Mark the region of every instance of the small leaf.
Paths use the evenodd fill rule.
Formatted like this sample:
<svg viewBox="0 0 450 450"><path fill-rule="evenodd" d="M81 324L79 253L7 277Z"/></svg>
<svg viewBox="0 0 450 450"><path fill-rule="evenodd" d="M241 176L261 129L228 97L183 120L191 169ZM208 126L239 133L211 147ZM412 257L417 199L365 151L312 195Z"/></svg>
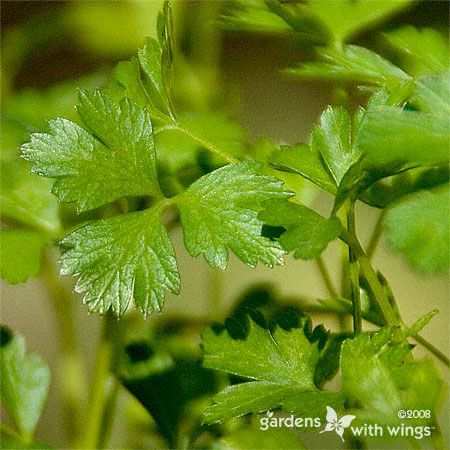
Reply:
<svg viewBox="0 0 450 450"><path fill-rule="evenodd" d="M412 79L406 73L376 53L368 49L353 45L347 45L342 50L329 48L317 50L321 61L317 62L307 62L296 68L287 69L286 73L302 78L313 79L333 80L372 85L394 87L396 88L398 84Z"/></svg>
<svg viewBox="0 0 450 450"><path fill-rule="evenodd" d="M335 216L328 219L323 217L311 209L305 206L288 202L270 201L265 203L266 209L259 214L260 219L269 225L285 227L286 231L281 236L279 240L283 247L288 251L294 251L294 257L307 260L315 258L323 252L330 242L334 240L340 235L342 228L339 220Z"/></svg>
<svg viewBox="0 0 450 450"><path fill-rule="evenodd" d="M261 236L262 222L258 217L257 210L264 201L272 198L277 199L288 198L293 194L283 188L282 182L272 177L258 175L264 165L254 162L245 162L239 164L226 166L204 176L195 182L184 192L175 198L179 210L184 233L184 242L190 254L195 257L203 253L206 260L211 266L225 269L228 262L228 250L232 250L244 263L254 267L259 261L271 267L282 263L284 252L278 243Z"/></svg>
<svg viewBox="0 0 450 450"><path fill-rule="evenodd" d="M52 190L62 201L69 202L76 201L79 212L94 208L125 196L150 195L161 195L156 175L155 154L150 118L146 110L138 108L134 103L127 99L122 100L117 106L111 98L101 91L90 92L80 92L78 112L91 133L71 122L63 119L57 119L50 122L50 134L33 134L31 142L21 147L22 157L33 162L32 171L44 176L57 179Z"/></svg>
<svg viewBox="0 0 450 450"><path fill-rule="evenodd" d="M48 237L41 233L24 229L2 229L0 231L2 256L0 260L1 272L1 277L11 284L24 283L29 278L39 274L41 266L41 253L48 239Z"/></svg>
<svg viewBox="0 0 450 450"><path fill-rule="evenodd" d="M161 311L164 302L165 288L178 294L180 286L180 282L174 250L170 239L161 222L161 209L157 206L147 210L96 221L83 226L68 235L61 243L66 250L61 259L62 265L61 273L67 275L75 275L79 277L75 287L76 292L84 294L84 303L88 305L90 311L104 313L111 307L115 315L122 316L132 300L146 317L155 310Z"/></svg>
<svg viewBox="0 0 450 450"><path fill-rule="evenodd" d="M428 323L440 312L437 310L433 310L418 319L409 329L409 334L412 336L417 335L424 328L428 325Z"/></svg>
<svg viewBox="0 0 450 450"><path fill-rule="evenodd" d="M26 439L31 438L41 415L48 393L50 382L50 371L42 358L32 353L26 353L24 340L22 336L14 335L7 342L3 342L0 351L0 365L2 384L1 396L3 405L6 409L20 432ZM2 335L9 332L2 328Z"/></svg>
<svg viewBox="0 0 450 450"><path fill-rule="evenodd" d="M449 269L450 250L449 245L449 228L446 219L450 216L449 195L449 185L429 190L422 190L404 197L390 207L384 219L385 233L388 244L393 249L404 254L412 265L421 272L433 274L444 273Z"/></svg>

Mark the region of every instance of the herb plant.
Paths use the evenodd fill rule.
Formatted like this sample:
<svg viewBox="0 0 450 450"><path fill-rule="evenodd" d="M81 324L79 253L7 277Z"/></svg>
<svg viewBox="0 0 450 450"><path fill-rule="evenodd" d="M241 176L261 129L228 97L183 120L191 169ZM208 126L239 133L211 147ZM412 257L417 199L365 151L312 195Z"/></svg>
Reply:
<svg viewBox="0 0 450 450"><path fill-rule="evenodd" d="M449 191L450 81L448 43L439 30L401 26L382 34L390 57L355 43L361 32L388 21L392 15L417 5L408 1L324 1L292 2L252 0L227 3L213 26L285 36L309 51L312 58L284 71L288 77L326 82L334 89L334 102L323 111L306 144L280 145L268 139L249 144L240 125L215 106L223 94L206 83L198 98L188 99L178 67L200 80L208 78L178 48L169 2L158 16L156 37L148 39L134 57L118 64L112 77L98 77L100 88L79 89L76 112L56 101L56 119L32 118L11 100L3 115L6 147L20 146L20 158L11 151L2 151L2 278L15 285L41 273L57 298L62 337L61 376L70 377L62 391L72 448L107 448L117 393L123 388L137 399L135 414L146 427L132 448L338 448L344 439L348 448L377 448L383 435L359 434L349 429L373 426L403 430L394 437L405 449L408 445L444 449L448 444L438 422L445 384L435 362L448 371L449 358L419 334L438 312L433 310L413 323L404 322L388 281L371 260L382 232L391 249L404 255L413 270L430 275L445 274L449 268ZM314 303L280 298L270 286L254 287L240 298L224 318L217 310L205 319L163 319L166 291L177 295L183 287L183 272L176 261L181 251L174 237L177 227L182 229L184 247L192 258L203 256L217 282L233 253L244 265L275 267L293 259L316 260L330 297ZM23 337L3 327L1 337L2 402L12 424L2 423L2 448L52 448L35 440L34 434L50 385L50 371L40 356L26 352ZM83 373L69 305L73 296L57 278L51 247L61 248L60 274L76 277L74 288L89 312L104 316L93 372ZM380 211L380 218L366 249L358 240L355 205L361 202ZM343 247L341 287L338 291L321 255L331 243ZM305 190L329 196L333 203L325 215L312 208ZM296 429L260 426L291 414L307 422ZM328 420L340 438L314 441ZM328 331L323 325L311 326L324 315L335 315L340 325ZM161 311L161 320L147 324L139 319ZM417 356L418 347L424 347L431 355ZM71 101L76 88L66 86ZM96 79L79 82L94 87Z"/></svg>

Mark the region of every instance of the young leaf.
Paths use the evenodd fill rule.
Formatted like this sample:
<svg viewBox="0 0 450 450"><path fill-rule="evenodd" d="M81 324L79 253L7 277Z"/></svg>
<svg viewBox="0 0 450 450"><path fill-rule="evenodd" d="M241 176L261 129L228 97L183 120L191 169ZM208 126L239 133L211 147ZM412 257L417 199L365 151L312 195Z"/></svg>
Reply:
<svg viewBox="0 0 450 450"><path fill-rule="evenodd" d="M305 144L298 144L292 147L286 146L282 146L279 150L275 150L270 156L269 161L279 169L296 173L308 179L325 190L332 193L336 193L336 186L334 181L324 166L318 146L309 146Z"/></svg>
<svg viewBox="0 0 450 450"><path fill-rule="evenodd" d="M411 103L421 111L438 117L450 115L450 72L446 72L446 73L436 76L423 77L417 80L414 92L412 94Z"/></svg>
<svg viewBox="0 0 450 450"><path fill-rule="evenodd" d="M225 269L228 262L228 250L232 250L244 263L254 267L259 261L271 267L282 263L284 252L278 243L261 236L262 224L255 209L260 208L261 203L269 199L283 199L293 195L283 187L282 182L275 178L259 175L264 165L254 162L244 162L239 164L226 166L204 176L195 182L184 192L175 198L180 214L186 248L193 257L203 254L207 262L213 267Z"/></svg>
<svg viewBox="0 0 450 450"><path fill-rule="evenodd" d="M75 201L79 212L100 206L124 196L143 195L161 196L156 173L155 152L150 118L146 110L138 108L133 102L127 99L122 100L118 106L111 98L101 91L90 92L80 91L78 111L89 132L72 122L62 119L57 119L50 122L50 134L33 134L30 143L21 146L22 157L33 162L32 172L56 179L53 190L61 201L70 202Z"/></svg>
<svg viewBox="0 0 450 450"><path fill-rule="evenodd" d="M444 35L437 30L430 28L426 28L418 29L409 25L385 33L385 36L392 47L402 54L407 70L411 75L416 76L442 72L448 69L449 65L449 46L447 40Z"/></svg>
<svg viewBox="0 0 450 450"><path fill-rule="evenodd" d="M3 405L16 425L21 435L27 439L31 438L43 409L50 385L50 371L43 359L37 355L32 353L27 354L23 337L19 335L11 335L10 331L2 327L2 339L0 353L0 368L2 383L1 396Z"/></svg>
<svg viewBox="0 0 450 450"><path fill-rule="evenodd" d="M275 200L266 202L264 205L266 209L259 213L259 218L269 225L274 226L280 226L286 229L279 239L284 249L288 251L294 251L294 257L298 259L312 259L317 257L323 252L330 242L334 240L340 235L342 228L339 220L335 217L327 219L323 217L311 209L303 205L286 202L280 202Z"/></svg>
<svg viewBox="0 0 450 450"><path fill-rule="evenodd" d="M376 53L368 49L353 45L347 45L342 50L333 48L319 49L318 52L319 56L322 61L316 62L307 62L298 67L286 70L286 73L303 78L344 81L372 85L396 87L399 83L412 80L407 74L397 67Z"/></svg>
<svg viewBox="0 0 450 450"><path fill-rule="evenodd" d="M404 197L390 207L384 219L385 233L388 244L391 248L404 254L415 268L425 273L445 273L449 268L450 251L449 246L449 228L446 219L450 216L449 193L449 185L429 190L422 190Z"/></svg>
<svg viewBox="0 0 450 450"><path fill-rule="evenodd" d="M338 186L349 167L359 159L359 151L352 146L352 137L351 120L347 111L343 108L328 107L322 115L320 119L320 124L313 129L311 140L311 146L316 149L320 153L329 172Z"/></svg>
<svg viewBox="0 0 450 450"><path fill-rule="evenodd" d="M123 314L132 300L146 317L155 310L161 311L164 302L165 288L178 294L180 286L180 282L173 246L161 221L161 208L156 206L147 210L114 217L90 223L81 227L65 237L61 244L68 250L61 257L62 267L61 273L79 276L75 288L76 292L84 294L84 303L88 305L90 311L95 311L104 314L110 307L118 317Z"/></svg>
<svg viewBox="0 0 450 450"><path fill-rule="evenodd" d="M442 387L442 383L430 361L409 362L410 349L406 341L400 342L393 341L393 336L400 331L396 328L384 328L372 335L364 334L347 340L342 344L341 358L342 388L349 398L357 401L361 408L355 414L360 422L368 421L377 423L381 425L393 425L401 422L397 414L400 409L434 410ZM410 424L426 423L428 419L410 419ZM430 418L427 422L432 422L434 418Z"/></svg>
<svg viewBox="0 0 450 450"><path fill-rule="evenodd" d="M2 229L0 232L2 256L0 260L1 273L1 277L11 284L24 283L30 277L38 275L40 270L41 253L48 239L44 234L35 231L23 229Z"/></svg>
<svg viewBox="0 0 450 450"><path fill-rule="evenodd" d="M304 411L311 407L320 414L319 410L330 402L334 404L341 402L340 394L320 392L314 384L314 374L320 353L317 342L311 345L302 328L294 328L289 332L277 326L273 332L258 325L251 319L246 340L234 339L224 330L220 332L209 329L203 333L202 339L205 356L204 363L206 367L226 372L255 381L230 386L218 394L214 399L214 404L205 413L205 422L209 423L220 422L252 412L261 412L282 406L287 411Z"/></svg>

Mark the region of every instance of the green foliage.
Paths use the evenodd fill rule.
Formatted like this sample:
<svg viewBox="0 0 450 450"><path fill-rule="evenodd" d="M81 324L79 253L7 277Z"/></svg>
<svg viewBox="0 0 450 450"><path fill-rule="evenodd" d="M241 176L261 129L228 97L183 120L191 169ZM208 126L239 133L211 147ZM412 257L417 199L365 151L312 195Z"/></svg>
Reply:
<svg viewBox="0 0 450 450"><path fill-rule="evenodd" d="M450 212L449 199L449 188L447 184L446 186L429 190L422 190L404 197L390 207L384 219L384 225L386 229L386 238L390 247L395 250L404 254L414 267L425 273L446 273L449 268L450 251L449 246L449 230L448 223L444 218L449 217Z"/></svg>
<svg viewBox="0 0 450 450"><path fill-rule="evenodd" d="M308 322L302 321L297 328L286 330L278 326L272 331L250 319L247 338L233 339L226 330L207 329L203 334L202 339L205 356L204 363L206 367L227 372L253 381L232 385L222 391L214 397L214 403L205 413L205 421L209 423L220 422L252 412L260 412L281 407L286 411L293 411L298 414L308 411L309 414L321 416L326 404L340 404L342 399L339 394L320 392L314 382L314 375L320 356L319 342L310 343L303 328Z"/></svg>
<svg viewBox="0 0 450 450"><path fill-rule="evenodd" d="M11 284L23 283L30 277L38 275L40 271L41 252L48 238L41 233L24 229L2 229L0 232L0 245L2 253L2 257L0 261L1 273L1 277Z"/></svg>
<svg viewBox="0 0 450 450"><path fill-rule="evenodd" d="M262 164L254 162L245 162L240 164L221 168L203 177L194 183L183 193L177 197L175 201L179 209L184 232L185 245L191 255L195 257L203 253L207 262L213 267L226 268L228 261L228 249L232 250L241 260L250 266L254 266L260 261L269 266L281 264L284 252L277 243L261 236L263 222L258 219L257 209L265 200L287 198L293 194L284 189L282 183L271 177L258 175L262 168Z"/></svg>
<svg viewBox="0 0 450 450"><path fill-rule="evenodd" d="M336 239L340 235L342 228L339 220L335 216L327 219L306 206L287 202L279 202L275 200L265 203L267 209L258 215L266 224L285 228L287 230L280 236L280 242L285 250L290 251L294 251L294 257L309 260L317 257L323 252L330 242Z"/></svg>
<svg viewBox="0 0 450 450"><path fill-rule="evenodd" d="M365 334L343 342L341 357L342 385L343 390L349 398L357 401L360 407L356 413L358 422L368 421L379 424L390 425L402 422L397 414L400 409L434 410L441 391L441 383L434 367L429 361L425 360L414 362L411 358L410 348L407 343L398 338L400 331L394 328L384 328L374 334ZM411 419L408 423L419 422L427 422L426 419ZM435 418L431 417L428 421L431 424Z"/></svg>
<svg viewBox="0 0 450 450"><path fill-rule="evenodd" d="M1 327L2 340L0 352L1 360L0 366L2 383L1 397L2 403L22 436L26 440L31 440L35 428L42 412L48 392L50 381L50 371L42 358L32 353L26 353L24 339L19 335L12 335L8 329Z"/></svg>

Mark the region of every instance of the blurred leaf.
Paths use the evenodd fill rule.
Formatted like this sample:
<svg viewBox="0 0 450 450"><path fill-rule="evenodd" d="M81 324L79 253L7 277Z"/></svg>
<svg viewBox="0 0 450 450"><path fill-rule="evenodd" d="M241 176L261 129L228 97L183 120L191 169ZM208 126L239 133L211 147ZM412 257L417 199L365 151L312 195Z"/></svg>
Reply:
<svg viewBox="0 0 450 450"><path fill-rule="evenodd" d="M1 163L1 186L0 203L2 215L9 218L45 231L53 235L58 235L60 228L58 205L57 199L50 193L51 187L51 183L49 180L37 177L29 173L29 165L17 158Z"/></svg>
<svg viewBox="0 0 450 450"><path fill-rule="evenodd" d="M149 343L140 342L132 342L125 348L127 358L124 362L120 377L122 383L142 404L152 416L163 436L168 440L171 449L178 446L181 430L186 421L195 421L199 419L192 417L194 401L214 392L216 388L216 382L212 372L203 368L197 357L184 348L183 355L171 355L163 348L158 351L153 350ZM164 342L158 341L159 346L164 348ZM137 343L140 347L137 352ZM147 371L142 369L147 366Z"/></svg>
<svg viewBox="0 0 450 450"><path fill-rule="evenodd" d="M323 22L333 35L335 42L340 43L345 42L359 32L367 28L386 21L393 14L403 9L411 3L411 0L373 0L369 1L365 0L309 0L303 8Z"/></svg>
<svg viewBox="0 0 450 450"><path fill-rule="evenodd" d="M11 335L10 331L2 327L2 340L0 352L0 365L2 384L1 396L3 405L23 437L28 439L32 436L43 409L50 385L50 371L42 358L32 353L26 353L24 339L19 335ZM3 338L9 336L8 340Z"/></svg>
<svg viewBox="0 0 450 450"><path fill-rule="evenodd" d="M387 40L392 47L400 53L405 64L406 71L412 75L417 76L442 72L449 69L449 48L448 41L444 35L437 30L430 28L424 28L420 29L407 25L385 33Z"/></svg>
<svg viewBox="0 0 450 450"><path fill-rule="evenodd" d="M390 207L384 219L385 233L388 244L393 249L404 254L415 268L425 273L445 273L449 268L450 249L449 244L449 229L447 219L450 215L449 190L448 186L427 190L422 190L404 197Z"/></svg>
<svg viewBox="0 0 450 450"><path fill-rule="evenodd" d="M11 284L24 283L29 278L39 274L41 266L41 253L48 239L44 234L30 230L20 229L0 229L2 259L0 259L1 277Z"/></svg>
<svg viewBox="0 0 450 450"><path fill-rule="evenodd" d="M418 107L420 111L422 111L438 117L450 115L450 71L437 76L423 77L417 80L415 89L412 94L411 103Z"/></svg>
<svg viewBox="0 0 450 450"><path fill-rule="evenodd" d="M335 217L328 219L323 217L311 209L305 206L288 202L280 202L275 200L264 203L266 209L259 213L259 218L269 225L274 226L280 226L286 229L279 239L284 249L288 251L294 251L294 257L298 259L305 259L307 260L315 258L323 252L330 242L334 240L340 235L342 228L339 220Z"/></svg>
<svg viewBox="0 0 450 450"><path fill-rule="evenodd" d="M399 82L410 81L410 77L400 69L376 53L368 49L353 45L348 45L341 50L332 48L318 49L318 55L322 61L316 62L307 62L296 68L287 69L285 72L294 76L303 78L312 79L335 80L340 82L344 81L348 82L391 87L396 88ZM340 2L329 2L328 0L327 4L334 4Z"/></svg>
<svg viewBox="0 0 450 450"><path fill-rule="evenodd" d="M292 430L271 428L264 430L258 429L255 424L254 428L240 428L221 438L212 448L222 450L269 450L278 449L283 450L306 449L296 433Z"/></svg>
<svg viewBox="0 0 450 450"><path fill-rule="evenodd" d="M47 449L51 450L55 449L55 448L45 443L41 442L37 442L27 443L17 440L7 438L9 439L3 439L0 443L0 449L11 450L47 450Z"/></svg>

